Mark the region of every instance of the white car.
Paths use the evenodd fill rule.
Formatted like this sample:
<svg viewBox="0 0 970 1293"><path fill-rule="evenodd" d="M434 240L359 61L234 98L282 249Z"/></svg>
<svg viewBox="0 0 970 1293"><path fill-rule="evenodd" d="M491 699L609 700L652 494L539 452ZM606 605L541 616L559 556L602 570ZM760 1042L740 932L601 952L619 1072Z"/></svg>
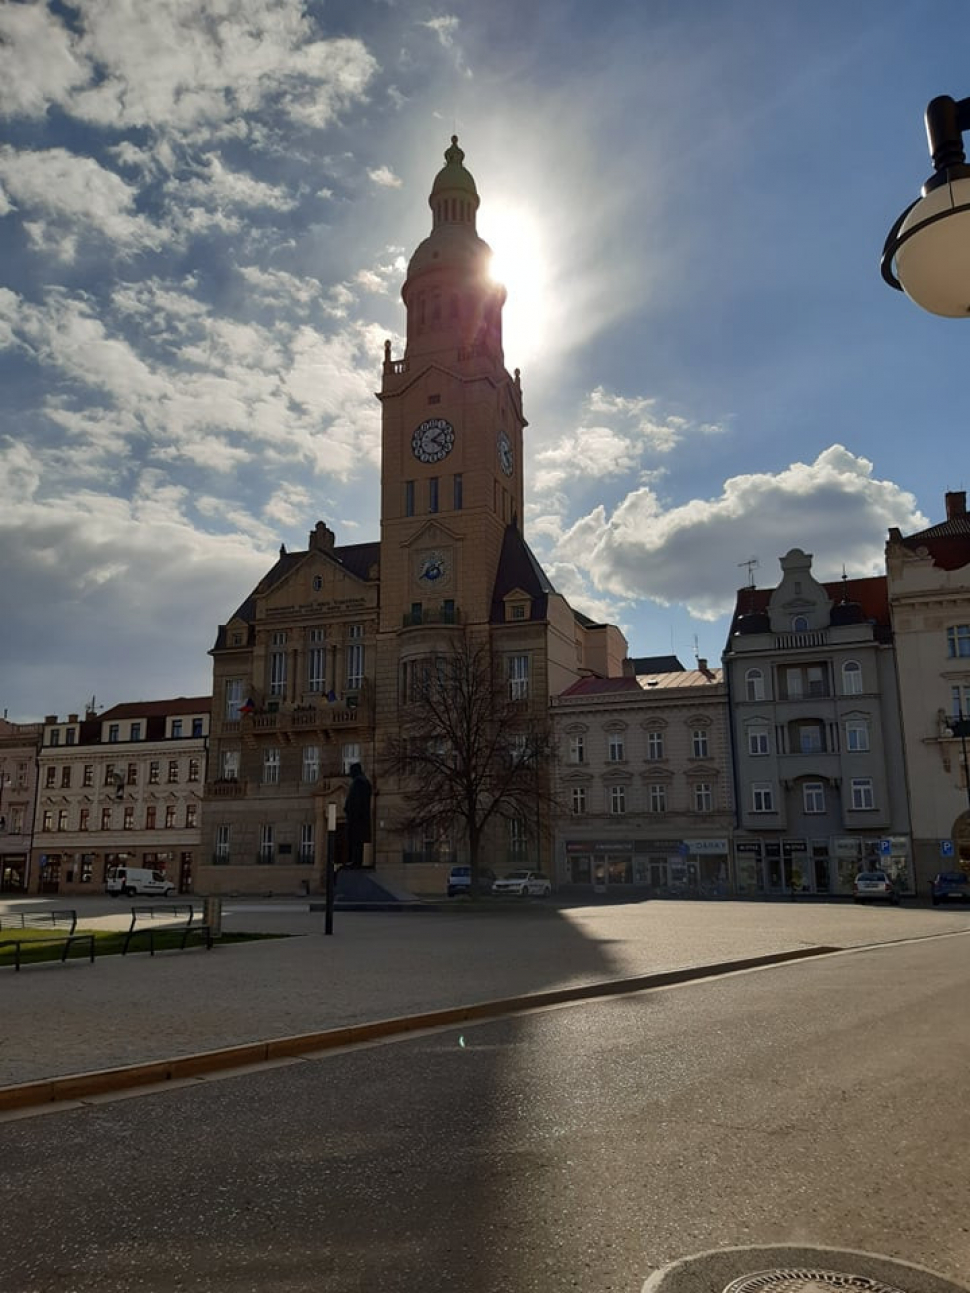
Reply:
<svg viewBox="0 0 970 1293"><path fill-rule="evenodd" d="M526 870L516 870L499 879L495 880L492 886L492 892L498 894L504 893L517 894L524 896L538 896L542 897L551 895L551 884L547 876L538 871Z"/></svg>

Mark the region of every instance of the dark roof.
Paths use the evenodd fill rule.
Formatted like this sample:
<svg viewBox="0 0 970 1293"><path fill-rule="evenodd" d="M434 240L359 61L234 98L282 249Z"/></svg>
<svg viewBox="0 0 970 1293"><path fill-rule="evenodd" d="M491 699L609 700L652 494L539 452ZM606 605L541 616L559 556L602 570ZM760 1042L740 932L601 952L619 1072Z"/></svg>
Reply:
<svg viewBox="0 0 970 1293"><path fill-rule="evenodd" d="M211 711L212 696L186 698L182 697L163 700L131 702L123 702L108 709L97 715L97 722L102 723L107 720L130 718L166 717L170 715L177 715L207 713Z"/></svg>
<svg viewBox="0 0 970 1293"><path fill-rule="evenodd" d="M492 598L491 623L505 622L504 598L515 589L521 589L532 598L531 620L542 620L546 618L548 596L555 593L555 589L516 526L508 525L505 531Z"/></svg>
<svg viewBox="0 0 970 1293"><path fill-rule="evenodd" d="M926 549L936 567L945 570L954 570L970 564L970 517L964 514L950 518L943 522L911 535L903 536L897 528L890 531L890 542L897 542L914 553L921 549Z"/></svg>
<svg viewBox="0 0 970 1293"><path fill-rule="evenodd" d="M661 656L637 657L630 657L628 661L634 675L670 673L683 671L684 667L675 654Z"/></svg>
<svg viewBox="0 0 970 1293"><path fill-rule="evenodd" d="M843 603L855 603L859 609L856 613L860 621L873 623L880 629L890 631L890 622L887 581L884 574L860 579L842 579L821 583L833 602L832 613ZM768 605L775 588L765 589L746 587L738 590L729 638L743 629L742 622L746 617L767 616Z"/></svg>

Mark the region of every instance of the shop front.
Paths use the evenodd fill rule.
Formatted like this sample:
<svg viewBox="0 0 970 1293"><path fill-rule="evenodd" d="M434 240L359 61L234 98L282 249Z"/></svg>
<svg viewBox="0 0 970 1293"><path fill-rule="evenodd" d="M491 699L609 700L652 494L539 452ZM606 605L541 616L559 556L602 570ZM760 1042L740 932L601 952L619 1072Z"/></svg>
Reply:
<svg viewBox="0 0 970 1293"><path fill-rule="evenodd" d="M731 890L729 844L726 838L696 839L631 839L620 840L566 840L561 848L559 885L590 889L595 893L630 894L644 896L726 896Z"/></svg>
<svg viewBox="0 0 970 1293"><path fill-rule="evenodd" d="M855 877L861 870L878 869L887 871L906 893L912 891L912 865L908 836L883 837L835 837L819 839L736 840L734 845L738 896L796 896L800 894L822 896L849 896L853 894Z"/></svg>

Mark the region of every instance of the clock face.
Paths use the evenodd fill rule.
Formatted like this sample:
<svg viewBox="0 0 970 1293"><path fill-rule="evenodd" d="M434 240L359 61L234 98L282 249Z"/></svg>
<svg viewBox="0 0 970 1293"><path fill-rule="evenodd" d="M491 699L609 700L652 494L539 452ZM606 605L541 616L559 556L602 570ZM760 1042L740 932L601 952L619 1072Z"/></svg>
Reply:
<svg viewBox="0 0 970 1293"><path fill-rule="evenodd" d="M416 428L412 436L412 452L417 459L424 463L436 463L447 457L453 447L455 435L453 426L446 420L441 418L433 418L425 421Z"/></svg>
<svg viewBox="0 0 970 1293"><path fill-rule="evenodd" d="M436 550L423 556L420 560L418 578L429 585L433 585L445 578L448 568L445 556Z"/></svg>
<svg viewBox="0 0 970 1293"><path fill-rule="evenodd" d="M499 457L503 473L509 476L513 473L513 451L511 442L505 432L501 432L499 437L498 446Z"/></svg>

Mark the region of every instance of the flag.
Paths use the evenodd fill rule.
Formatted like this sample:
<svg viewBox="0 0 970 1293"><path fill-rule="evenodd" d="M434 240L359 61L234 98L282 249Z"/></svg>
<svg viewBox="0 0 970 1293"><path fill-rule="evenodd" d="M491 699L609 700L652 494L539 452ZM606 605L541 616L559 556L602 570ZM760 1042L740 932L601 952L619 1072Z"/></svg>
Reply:
<svg viewBox="0 0 970 1293"><path fill-rule="evenodd" d="M252 714L255 710L255 705L253 700L250 696L239 708L239 715L245 715Z"/></svg>
<svg viewBox="0 0 970 1293"><path fill-rule="evenodd" d="M336 702L337 698L335 691L332 688L327 694L326 700L331 704Z"/></svg>

